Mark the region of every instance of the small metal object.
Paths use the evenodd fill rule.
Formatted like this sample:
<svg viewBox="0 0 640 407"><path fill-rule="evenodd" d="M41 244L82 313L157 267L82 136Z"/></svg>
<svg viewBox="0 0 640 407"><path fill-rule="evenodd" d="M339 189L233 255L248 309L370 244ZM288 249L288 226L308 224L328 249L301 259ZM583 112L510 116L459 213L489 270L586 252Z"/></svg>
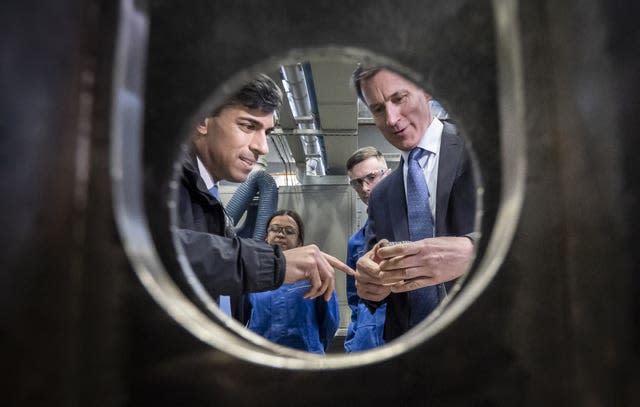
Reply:
<svg viewBox="0 0 640 407"><path fill-rule="evenodd" d="M380 244L380 248L394 246L404 244L411 243L411 241L397 241L393 242L385 242Z"/></svg>

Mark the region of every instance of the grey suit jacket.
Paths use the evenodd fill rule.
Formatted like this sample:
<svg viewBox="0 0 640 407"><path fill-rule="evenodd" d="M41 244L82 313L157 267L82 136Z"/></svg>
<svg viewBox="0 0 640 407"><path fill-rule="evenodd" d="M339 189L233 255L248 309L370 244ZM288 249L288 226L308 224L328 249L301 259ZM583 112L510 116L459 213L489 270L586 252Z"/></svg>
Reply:
<svg viewBox="0 0 640 407"><path fill-rule="evenodd" d="M463 141L453 124L443 121L444 126L441 142L437 184L435 231L435 236L464 236L474 232L476 190L474 185L469 156ZM371 193L368 209L369 219L366 236L369 250L378 240L385 239L392 241L409 240L406 199L404 191L403 166L403 159L397 168L380 182ZM385 326L385 340L391 340L410 329L408 318L409 313L406 293L391 294L385 301L388 305ZM446 290L442 287L436 287L441 301L446 294Z"/></svg>

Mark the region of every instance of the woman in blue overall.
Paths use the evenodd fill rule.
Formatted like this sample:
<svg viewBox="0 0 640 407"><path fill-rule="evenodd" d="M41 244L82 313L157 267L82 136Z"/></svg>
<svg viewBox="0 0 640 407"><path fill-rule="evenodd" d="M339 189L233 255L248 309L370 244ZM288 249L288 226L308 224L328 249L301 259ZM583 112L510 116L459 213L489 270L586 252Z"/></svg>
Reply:
<svg viewBox="0 0 640 407"><path fill-rule="evenodd" d="M335 291L329 302L320 297L313 299L305 299L304 295L310 286L308 281L304 280L295 283L284 284L276 290L249 294L249 300L252 308L248 328L254 332L278 344L315 353L324 354L339 327L339 307ZM278 210L268 221L266 241L270 244L280 246L283 251L304 245L304 228L302 220L296 212L289 210Z"/></svg>

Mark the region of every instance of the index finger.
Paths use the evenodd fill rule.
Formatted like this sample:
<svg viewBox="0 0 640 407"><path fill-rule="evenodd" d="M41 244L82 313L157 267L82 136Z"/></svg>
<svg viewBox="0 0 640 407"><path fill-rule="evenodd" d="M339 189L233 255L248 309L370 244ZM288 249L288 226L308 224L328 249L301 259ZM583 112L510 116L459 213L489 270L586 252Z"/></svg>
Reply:
<svg viewBox="0 0 640 407"><path fill-rule="evenodd" d="M406 242L408 243L404 243L391 246L386 246L379 248L376 254L383 259L389 259L394 257L398 257L412 255L419 253L419 248L411 242Z"/></svg>
<svg viewBox="0 0 640 407"><path fill-rule="evenodd" d="M420 277L409 280L404 281L389 287L391 291L396 293L403 292L412 291L423 287L430 286L434 284L434 280L430 278L424 277Z"/></svg>
<svg viewBox="0 0 640 407"><path fill-rule="evenodd" d="M322 254L332 267L333 267L342 271L346 274L348 275L355 276L355 271L341 261L334 257L326 253L322 252Z"/></svg>
<svg viewBox="0 0 640 407"><path fill-rule="evenodd" d="M366 254L359 258L356 267L356 277L358 274L365 274L373 277L377 277L380 271L380 268L377 262L376 262L369 256ZM369 254L373 255L370 251Z"/></svg>

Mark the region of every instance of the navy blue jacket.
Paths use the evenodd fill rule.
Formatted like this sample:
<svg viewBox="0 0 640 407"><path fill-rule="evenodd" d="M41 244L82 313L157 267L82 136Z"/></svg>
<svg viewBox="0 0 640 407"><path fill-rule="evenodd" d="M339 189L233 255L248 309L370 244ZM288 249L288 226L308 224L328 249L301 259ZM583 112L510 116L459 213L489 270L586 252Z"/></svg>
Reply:
<svg viewBox="0 0 640 407"><path fill-rule="evenodd" d="M232 223L225 214L222 204L210 195L203 180L198 173L195 155L191 155L183 164L182 174L178 188L177 229L177 236L183 247L195 275L209 294L217 301L220 294L232 296L232 311L235 318L244 323L247 319L245 312L243 293L272 290L282 285L285 275L286 264L280 248L262 241L237 237Z"/></svg>

